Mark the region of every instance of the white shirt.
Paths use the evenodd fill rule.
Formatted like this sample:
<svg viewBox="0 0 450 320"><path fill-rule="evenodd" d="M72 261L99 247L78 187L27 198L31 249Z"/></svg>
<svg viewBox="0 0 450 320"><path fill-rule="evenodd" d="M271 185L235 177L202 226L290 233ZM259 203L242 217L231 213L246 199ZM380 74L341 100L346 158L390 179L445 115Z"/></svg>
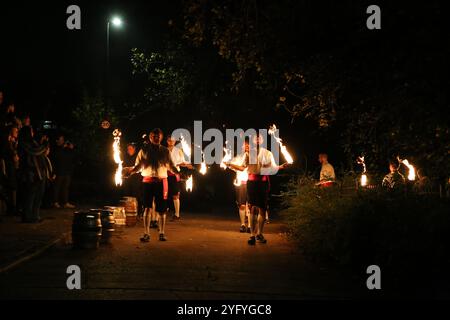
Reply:
<svg viewBox="0 0 450 320"><path fill-rule="evenodd" d="M142 165L140 171L142 177L153 177L162 179L168 177L167 170L168 172L167 166L160 166L156 169L158 170L153 170L151 166L144 168ZM141 165L141 160L145 157L145 153L141 150L140 150L136 158L135 166Z"/></svg>
<svg viewBox="0 0 450 320"><path fill-rule="evenodd" d="M179 164L184 163L186 162L185 158L184 153L180 148L174 147L173 148L170 152L171 157L172 161L177 168L180 171Z"/></svg>
<svg viewBox="0 0 450 320"><path fill-rule="evenodd" d="M249 164L249 168L248 172L253 174L266 175L275 175L278 171L278 166L277 166L273 155L272 152L266 149L261 147L259 150L257 158L257 164Z"/></svg>
<svg viewBox="0 0 450 320"><path fill-rule="evenodd" d="M335 174L333 166L330 163L322 164L322 165L320 173L320 181L334 181L335 179Z"/></svg>

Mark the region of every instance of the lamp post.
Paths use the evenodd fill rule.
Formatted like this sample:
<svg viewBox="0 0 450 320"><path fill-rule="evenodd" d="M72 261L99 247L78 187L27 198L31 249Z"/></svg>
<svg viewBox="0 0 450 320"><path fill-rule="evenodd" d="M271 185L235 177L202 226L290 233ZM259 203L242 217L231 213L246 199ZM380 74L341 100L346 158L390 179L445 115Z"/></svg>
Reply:
<svg viewBox="0 0 450 320"><path fill-rule="evenodd" d="M107 22L106 43L106 81L107 101L107 108L109 105L109 98L110 100L109 93L109 74L110 54L110 27L111 23L114 27L120 28L123 23L122 19L121 18L117 16L113 16L110 20L109 18Z"/></svg>

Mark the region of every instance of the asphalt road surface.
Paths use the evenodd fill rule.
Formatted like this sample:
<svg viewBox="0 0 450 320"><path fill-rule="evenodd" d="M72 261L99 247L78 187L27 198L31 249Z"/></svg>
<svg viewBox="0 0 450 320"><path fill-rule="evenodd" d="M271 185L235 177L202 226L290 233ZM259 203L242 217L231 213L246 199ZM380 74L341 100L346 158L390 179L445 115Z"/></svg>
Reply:
<svg viewBox="0 0 450 320"><path fill-rule="evenodd" d="M110 245L103 245L98 250L73 250L69 241L63 241L36 258L25 263L10 271L0 274L0 299L203 299L309 299L350 298L355 296L359 284L355 284L355 280L308 262L299 254L297 249L288 241L283 231L283 225L279 223L271 223L266 226L266 237L269 243L252 246L247 245L248 234L238 233L239 224L237 216L200 215L186 214L181 221L169 222L166 231L168 242L158 242L156 229L152 229L151 239L150 243L140 243L139 238L142 234L142 228L140 224L135 227L117 229ZM69 265L77 265L81 268L82 290L68 290L66 284L67 277L66 270Z"/></svg>

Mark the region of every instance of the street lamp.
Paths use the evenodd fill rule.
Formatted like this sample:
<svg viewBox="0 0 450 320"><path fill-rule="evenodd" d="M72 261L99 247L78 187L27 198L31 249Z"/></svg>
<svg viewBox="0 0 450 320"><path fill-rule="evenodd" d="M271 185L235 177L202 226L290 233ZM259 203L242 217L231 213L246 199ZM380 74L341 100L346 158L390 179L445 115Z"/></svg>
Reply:
<svg viewBox="0 0 450 320"><path fill-rule="evenodd" d="M111 22L113 26L117 27L121 27L123 23L122 19L120 17L116 16L115 16L110 19L108 19L107 24L107 66L109 69L109 60L110 52L109 54L110 47L109 42L110 26Z"/></svg>
<svg viewBox="0 0 450 320"><path fill-rule="evenodd" d="M109 74L110 54L110 25L112 24L113 26L118 28L122 26L123 22L121 18L118 16L114 16L107 20L106 47L106 81L107 101L107 108L109 104Z"/></svg>

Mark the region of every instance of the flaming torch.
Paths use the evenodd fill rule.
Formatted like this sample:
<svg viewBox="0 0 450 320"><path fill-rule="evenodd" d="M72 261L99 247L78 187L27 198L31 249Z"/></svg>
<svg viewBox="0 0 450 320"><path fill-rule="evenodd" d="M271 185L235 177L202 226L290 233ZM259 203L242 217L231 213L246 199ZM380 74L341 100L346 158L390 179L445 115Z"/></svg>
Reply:
<svg viewBox="0 0 450 320"><path fill-rule="evenodd" d="M268 133L273 136L278 143L280 147L280 149L283 155L287 162L287 163L291 164L294 162L292 157L285 146L283 145L282 141L283 140L275 135L278 130L275 124L273 124L273 125L269 127L269 129Z"/></svg>
<svg viewBox="0 0 450 320"><path fill-rule="evenodd" d="M410 164L408 160L407 159L401 160L398 156L397 158L400 164L404 164L408 169L409 170L408 175L408 180L413 181L416 179L416 174L414 166Z"/></svg>
<svg viewBox="0 0 450 320"><path fill-rule="evenodd" d="M368 180L366 173L366 166L364 158L364 156L360 156L362 157L358 157L357 162L359 164L363 166L363 172L361 176L360 185L364 187L367 186Z"/></svg>
<svg viewBox="0 0 450 320"><path fill-rule="evenodd" d="M244 171L236 171L236 177L234 181L234 185L237 186L239 186L244 182L248 180L248 174L247 169L246 167Z"/></svg>
<svg viewBox="0 0 450 320"><path fill-rule="evenodd" d="M229 149L225 146L224 148L224 152L225 154L222 159L220 166L222 169L226 169L227 167L225 163L230 161L232 158L232 153L230 149ZM227 145L228 141L225 141L225 145L226 145Z"/></svg>
<svg viewBox="0 0 450 320"><path fill-rule="evenodd" d="M115 182L116 186L118 186L122 185L122 168L123 170L122 163L123 163L121 158L120 145L121 133L119 129L115 129L113 132L114 139L113 148L113 153L114 161L117 165L117 168L115 174Z"/></svg>
<svg viewBox="0 0 450 320"><path fill-rule="evenodd" d="M188 158L190 164L191 154L191 147L186 141L184 137L184 136L181 135L180 139L180 143L183 151L184 153Z"/></svg>
<svg viewBox="0 0 450 320"><path fill-rule="evenodd" d="M193 176L191 175L186 181L186 191L188 192L192 192L193 186Z"/></svg>
<svg viewBox="0 0 450 320"><path fill-rule="evenodd" d="M202 161L199 172L203 175L205 175L207 171L207 168L206 163L204 158L204 154L202 150Z"/></svg>

